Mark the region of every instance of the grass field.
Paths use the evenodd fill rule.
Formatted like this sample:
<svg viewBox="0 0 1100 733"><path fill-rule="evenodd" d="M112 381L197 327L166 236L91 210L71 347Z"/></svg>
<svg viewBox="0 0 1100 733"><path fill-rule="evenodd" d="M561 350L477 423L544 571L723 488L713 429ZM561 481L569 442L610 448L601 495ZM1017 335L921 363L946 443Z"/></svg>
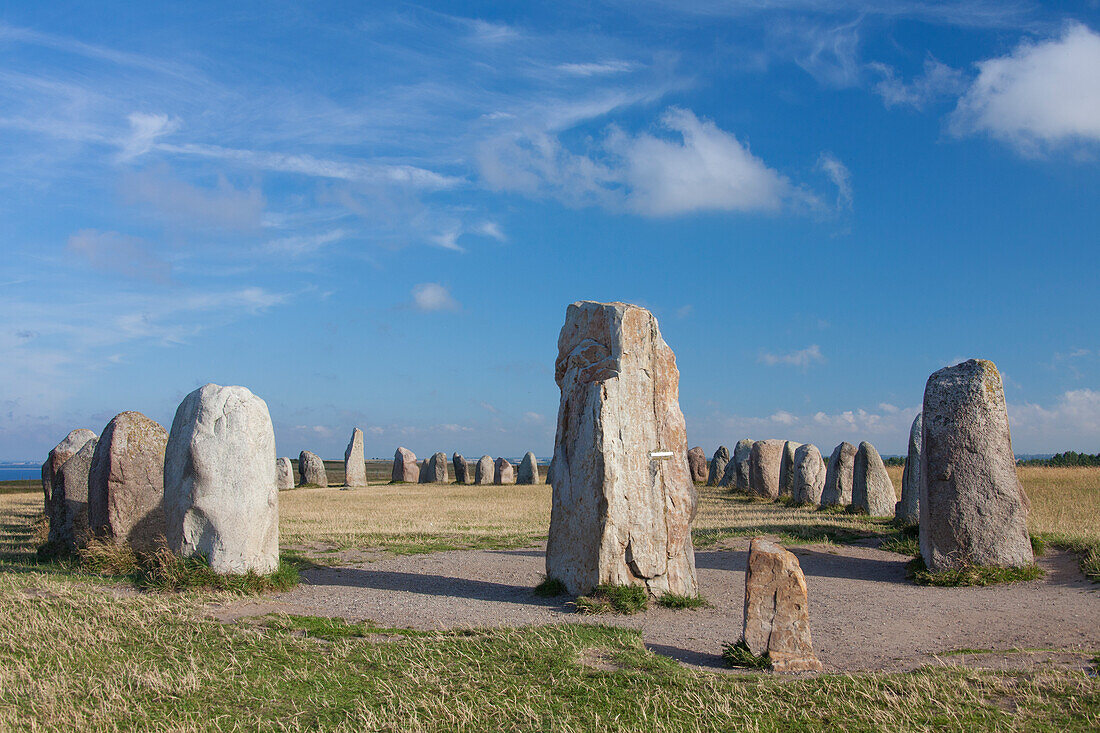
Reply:
<svg viewBox="0 0 1100 733"><path fill-rule="evenodd" d="M448 730L669 731L726 730L1096 730L1100 725L1100 682L1095 675L1051 667L1020 671L975 671L949 665L902 674L829 674L797 679L757 673L726 675L688 669L645 649L636 630L581 625L428 633L290 616L271 616L248 623L222 624L208 617L209 604L227 597L216 592L140 593L125 585L32 562L33 549L41 539L41 493L33 489L0 494L0 730ZM550 493L546 486L376 485L354 490L300 489L280 494L283 543L421 551L489 542L532 542L546 535ZM701 545L734 535L764 532L818 542L892 532L881 520L785 507L702 488L695 536ZM1096 543L1100 538L1100 469L1033 469L1019 472L1032 501L1032 529Z"/></svg>

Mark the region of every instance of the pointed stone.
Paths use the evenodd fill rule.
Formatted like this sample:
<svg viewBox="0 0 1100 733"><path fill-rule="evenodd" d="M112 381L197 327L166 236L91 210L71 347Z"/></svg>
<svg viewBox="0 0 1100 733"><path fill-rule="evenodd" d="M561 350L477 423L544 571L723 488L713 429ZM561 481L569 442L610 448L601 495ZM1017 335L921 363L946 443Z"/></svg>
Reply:
<svg viewBox="0 0 1100 733"><path fill-rule="evenodd" d="M821 498L821 507L845 507L850 505L852 501L852 491L854 464L855 455L857 451L856 447L847 442L843 442L836 447L831 455L827 466L826 479Z"/></svg>
<svg viewBox="0 0 1100 733"><path fill-rule="evenodd" d="M49 516L53 481L57 472L66 461L73 456L90 440L98 438L97 434L90 430L81 428L73 430L50 451L47 459L42 469L42 485L44 496L44 505Z"/></svg>
<svg viewBox="0 0 1100 733"><path fill-rule="evenodd" d="M528 485L539 483L539 473L537 464L537 460L533 452L526 452L518 467L516 477L516 483Z"/></svg>
<svg viewBox="0 0 1100 733"><path fill-rule="evenodd" d="M728 449L724 446L720 446L715 452L710 462L706 484L708 486L717 486L725 474L727 465L730 459L730 455Z"/></svg>
<svg viewBox="0 0 1100 733"><path fill-rule="evenodd" d="M781 458L779 479L780 497L793 497L794 491L794 457L797 449L802 444L792 441L785 441Z"/></svg>
<svg viewBox="0 0 1100 733"><path fill-rule="evenodd" d="M415 454L411 451L403 447L399 447L395 452L391 476L391 481L395 483L415 483L419 481L420 470Z"/></svg>
<svg viewBox="0 0 1100 733"><path fill-rule="evenodd" d="M885 466L878 452L871 443L864 441L860 445L855 456L853 470L853 492L852 505L855 511L875 516L893 516L897 499L893 485Z"/></svg>
<svg viewBox="0 0 1100 733"><path fill-rule="evenodd" d="M309 451L301 451L298 462L299 482L301 486L310 485L320 487L328 487L327 474L323 461L318 455Z"/></svg>
<svg viewBox="0 0 1100 733"><path fill-rule="evenodd" d="M756 656L769 655L773 671L781 672L819 671L823 668L813 651L810 629L807 590L805 579L796 556L778 545L762 538L754 538L750 545L746 572L744 617L742 637L751 652Z"/></svg>
<svg viewBox="0 0 1100 733"><path fill-rule="evenodd" d="M344 458L345 476L345 487L357 487L366 486L365 454L363 433L361 429L355 428L347 445Z"/></svg>
<svg viewBox="0 0 1100 733"><path fill-rule="evenodd" d="M750 487L750 476L749 461L752 447L755 441L751 439L742 439L737 442L731 461L734 463L734 481L731 487L741 491L749 491Z"/></svg>
<svg viewBox="0 0 1100 733"><path fill-rule="evenodd" d="M515 484L516 480L514 468L508 460L499 456L494 463L494 484L502 485L507 484Z"/></svg>
<svg viewBox="0 0 1100 733"><path fill-rule="evenodd" d="M895 508L895 518L901 525L916 525L919 521L920 466L922 434L922 414L918 413L912 424L909 437L908 451L902 478L902 485L901 498Z"/></svg>
<svg viewBox="0 0 1100 733"><path fill-rule="evenodd" d="M59 467L53 477L50 506L48 541L59 548L64 548L70 551L86 543L90 536L88 509L88 483L91 465L98 439L92 438L83 443L82 447Z"/></svg>

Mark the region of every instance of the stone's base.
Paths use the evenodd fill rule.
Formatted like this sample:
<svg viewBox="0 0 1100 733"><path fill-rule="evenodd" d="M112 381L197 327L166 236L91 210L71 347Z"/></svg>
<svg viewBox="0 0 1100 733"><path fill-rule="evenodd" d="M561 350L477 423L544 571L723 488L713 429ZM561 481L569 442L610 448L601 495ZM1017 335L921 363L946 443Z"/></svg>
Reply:
<svg viewBox="0 0 1100 733"><path fill-rule="evenodd" d="M822 663L815 657L811 654L808 658L799 656L789 657L780 654L778 659L775 655L771 655L771 669L776 672L784 673L803 672L819 672L824 670Z"/></svg>
<svg viewBox="0 0 1100 733"><path fill-rule="evenodd" d="M751 653L757 656L768 654L771 659L773 669L780 672L819 671L822 667L813 652L810 631L806 583L798 561L793 554L776 544L761 538L756 538L751 541L746 574L746 583L743 638Z"/></svg>

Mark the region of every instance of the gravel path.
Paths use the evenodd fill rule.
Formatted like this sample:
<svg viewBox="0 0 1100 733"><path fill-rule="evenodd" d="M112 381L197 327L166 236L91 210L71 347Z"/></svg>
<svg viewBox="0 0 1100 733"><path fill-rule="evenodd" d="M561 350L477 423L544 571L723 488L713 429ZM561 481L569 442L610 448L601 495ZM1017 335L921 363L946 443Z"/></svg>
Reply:
<svg viewBox="0 0 1100 733"><path fill-rule="evenodd" d="M1085 579L1071 554L1050 550L1038 562L1048 573L1040 580L981 588L940 588L916 586L905 579L906 557L868 547L811 545L789 548L797 554L807 579L814 647L828 671L905 670L940 661L996 668L1050 664L1087 667L1091 654L1100 649L1100 586ZM700 590L712 608L674 611L658 607L634 616L581 616L561 599L540 599L530 593L544 569L544 551L539 548L503 551L459 551L409 556L387 556L373 562L305 571L302 583L292 591L259 599L235 601L212 609L213 616L226 621L274 612L340 617L355 621L370 619L381 625L429 629L581 622L603 623L640 629L649 648L696 667L725 669L719 655L723 644L739 637L744 601L744 574L749 540L734 540L721 550L696 551ZM941 660L936 656L957 649L1049 649L1082 653L1042 652L954 655Z"/></svg>

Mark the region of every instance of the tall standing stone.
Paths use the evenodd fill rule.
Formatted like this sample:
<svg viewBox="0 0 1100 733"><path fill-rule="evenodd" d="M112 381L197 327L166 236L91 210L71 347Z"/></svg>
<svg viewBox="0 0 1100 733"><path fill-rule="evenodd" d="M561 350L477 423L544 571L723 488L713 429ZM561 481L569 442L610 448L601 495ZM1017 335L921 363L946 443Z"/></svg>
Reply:
<svg viewBox="0 0 1100 733"><path fill-rule="evenodd" d="M403 447L399 447L395 452L391 476L391 481L395 483L415 483L419 481L420 467L418 466L415 454L411 451Z"/></svg>
<svg viewBox="0 0 1100 733"><path fill-rule="evenodd" d="M517 470L516 481L519 484L535 484L539 483L539 473L537 464L537 460L533 452L528 451L524 456L519 465Z"/></svg>
<svg viewBox="0 0 1100 733"><path fill-rule="evenodd" d="M285 457L276 458L276 482L278 490L286 490L294 488L295 484L294 477L293 465L290 459Z"/></svg>
<svg viewBox="0 0 1100 733"><path fill-rule="evenodd" d="M736 446L731 460L734 465L734 474L735 478L733 488L742 491L748 491L750 488L750 478L749 461L752 447L755 441L746 438L739 440Z"/></svg>
<svg viewBox="0 0 1100 733"><path fill-rule="evenodd" d="M456 484L468 484L472 482L468 463L463 456L455 452L452 457L455 480Z"/></svg>
<svg viewBox="0 0 1100 733"><path fill-rule="evenodd" d="M697 446L692 448L688 451L688 461L693 483L703 483L707 480L708 474L708 466L704 451L701 447Z"/></svg>
<svg viewBox="0 0 1100 733"><path fill-rule="evenodd" d="M723 445L716 450L710 462L706 484L708 486L718 486L725 473L727 465L730 459L730 455L728 449Z"/></svg>
<svg viewBox="0 0 1100 733"><path fill-rule="evenodd" d="M493 483L495 475L495 466L492 458L487 455L483 455L478 461L475 468L475 478L474 483L477 485L489 485Z"/></svg>
<svg viewBox="0 0 1100 733"><path fill-rule="evenodd" d="M895 518L898 523L904 525L916 525L919 521L920 463L922 436L922 413L918 413L912 424L909 439L907 457L903 471L901 497L895 508Z"/></svg>
<svg viewBox="0 0 1100 733"><path fill-rule="evenodd" d="M785 441L781 457L779 480L780 497L793 497L794 481L794 470L795 452L802 444L792 441Z"/></svg>
<svg viewBox="0 0 1100 733"><path fill-rule="evenodd" d="M447 458L443 452L437 452L428 459L426 459L421 477L421 483L448 483Z"/></svg>
<svg viewBox="0 0 1100 733"><path fill-rule="evenodd" d="M673 353L662 338L655 317L644 308L620 303L577 302L570 306L559 338L555 377L561 391L551 482L554 491L547 554L547 576L562 581L570 593L586 593L601 583L643 586L651 593L698 594L690 529L698 501L687 463L686 425L678 403L679 374ZM653 453L671 453L666 457L655 457Z"/></svg>
<svg viewBox="0 0 1100 733"><path fill-rule="evenodd" d="M299 456L298 467L300 481L300 485L310 485L320 487L327 487L327 473L322 459L317 455L309 451L302 451Z"/></svg>
<svg viewBox="0 0 1100 733"><path fill-rule="evenodd" d="M928 568L937 571L965 565L1022 566L1034 562L1027 525L1029 503L1017 476L1001 376L992 361L971 360L932 373L925 388L923 407L923 438L920 464L919 535L922 556Z"/></svg>
<svg viewBox="0 0 1100 733"><path fill-rule="evenodd" d="M89 537L88 502L88 481L92 461L98 440L94 437L84 443L80 449L60 466L53 476L50 505L48 542L59 549L71 550L85 543Z"/></svg>
<svg viewBox="0 0 1100 733"><path fill-rule="evenodd" d="M42 468L42 485L44 496L44 503L47 514L49 516L53 481L57 472L66 461L73 456L89 441L98 437L92 430L82 428L73 430L49 452L47 459Z"/></svg>
<svg viewBox="0 0 1100 733"><path fill-rule="evenodd" d="M756 656L769 655L773 671L781 672L820 671L823 667L813 652L809 620L807 587L797 557L778 545L762 538L754 538L750 545L746 572L744 617L742 637L749 650Z"/></svg>
<svg viewBox="0 0 1100 733"><path fill-rule="evenodd" d="M845 507L850 505L852 501L852 492L854 461L857 450L856 447L846 442L842 442L834 450L830 457L827 468L825 485L822 492L821 501L821 507Z"/></svg>
<svg viewBox="0 0 1100 733"><path fill-rule="evenodd" d="M797 503L806 505L817 506L821 505L821 497L826 479L826 465L817 447L812 444L803 444L795 451L794 462L794 475L793 498Z"/></svg>
<svg viewBox="0 0 1100 733"><path fill-rule="evenodd" d="M104 429L97 444L91 463L88 482L88 516L91 533L118 544L127 544L139 551L150 552L165 545L163 468L168 432L160 425L139 412L127 411L115 416Z"/></svg>
<svg viewBox="0 0 1100 733"><path fill-rule="evenodd" d="M208 384L188 395L177 409L166 447L164 477L168 548L180 556L205 555L215 573L243 574L252 571L265 575L277 569L279 554L279 519L275 469L275 445L274 432L266 403L245 387Z"/></svg>
<svg viewBox="0 0 1100 733"><path fill-rule="evenodd" d="M852 505L854 510L874 516L892 516L896 505L897 499L891 479L879 454L871 443L864 441L858 447L853 466L853 486Z"/></svg>
<svg viewBox="0 0 1100 733"><path fill-rule="evenodd" d="M780 495L780 470L785 442L781 440L770 439L755 442L751 450L749 462L750 474L750 491L760 496L773 499L778 499Z"/></svg>
<svg viewBox="0 0 1100 733"><path fill-rule="evenodd" d="M514 468L508 460L502 457L498 457L495 462L494 467L494 484L503 485L516 483L516 478Z"/></svg>
<svg viewBox="0 0 1100 733"><path fill-rule="evenodd" d="M344 458L345 476L345 487L361 487L367 484L366 478L364 444L363 432L360 428L355 428L347 445Z"/></svg>

